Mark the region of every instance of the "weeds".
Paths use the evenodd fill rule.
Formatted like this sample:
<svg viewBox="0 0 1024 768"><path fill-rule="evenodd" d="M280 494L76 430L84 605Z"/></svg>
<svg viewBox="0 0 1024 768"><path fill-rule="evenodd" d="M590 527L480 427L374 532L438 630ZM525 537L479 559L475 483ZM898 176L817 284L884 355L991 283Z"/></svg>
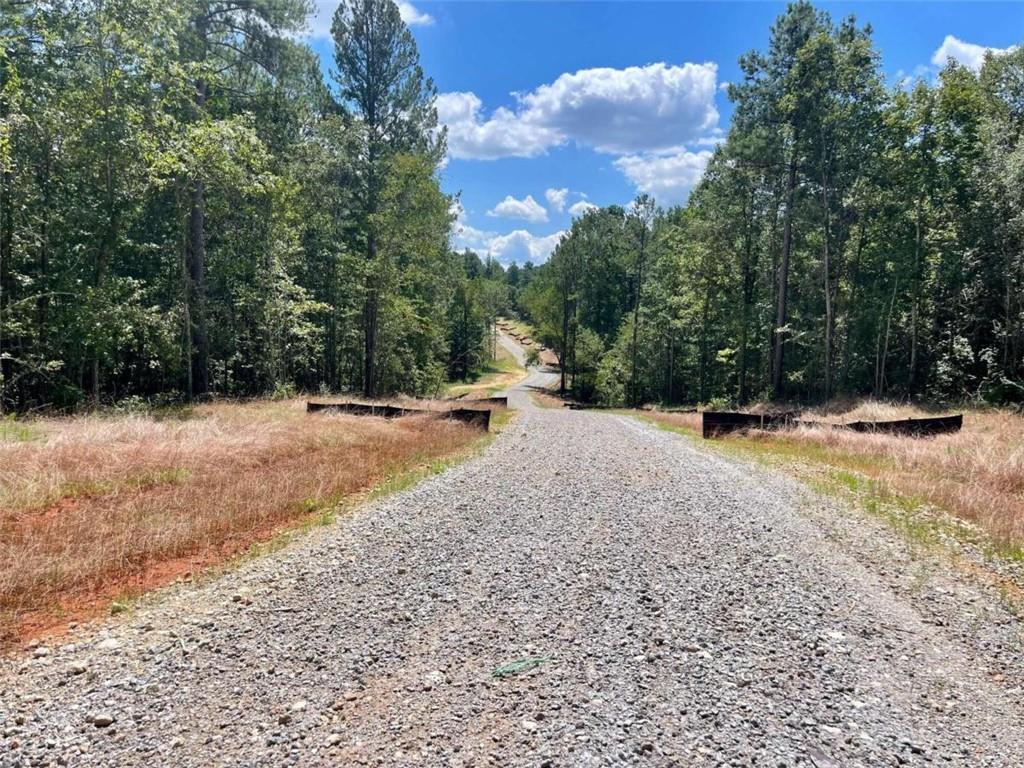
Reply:
<svg viewBox="0 0 1024 768"><path fill-rule="evenodd" d="M433 471L478 439L477 430L457 422L413 416L396 421L340 415L306 415L303 401L200 405L186 418L159 418L142 413L34 421L37 438L0 443L0 643L13 641L27 626L103 597L103 605L248 550L255 542L272 540L280 531L299 522L315 524L330 522L339 504L376 486L406 487L416 479L405 474L411 469Z"/></svg>
<svg viewBox="0 0 1024 768"><path fill-rule="evenodd" d="M496 359L489 361L477 379L473 383L458 384L450 386L447 391L447 396L471 399L492 397L501 392L506 390L526 377L527 372L516 360L512 354L499 345Z"/></svg>
<svg viewBox="0 0 1024 768"><path fill-rule="evenodd" d="M0 417L0 443L9 442L26 442L36 440L41 437L40 432L32 423L16 420L14 416Z"/></svg>
<svg viewBox="0 0 1024 768"><path fill-rule="evenodd" d="M828 468L832 484L864 498L869 510L879 513L882 507L903 506L899 516L911 537L926 538L923 509L936 508L981 526L1002 554L1017 557L1024 546L1024 418L1005 410L967 410L962 432L928 438L854 432L823 427L801 427L783 432L750 431L714 440L715 447L761 460L770 464L804 468L803 476ZM877 420L906 418L925 414L918 408L869 402L843 408L824 408L810 417L822 421ZM642 415L660 425L695 437L700 435L701 415L652 411Z"/></svg>

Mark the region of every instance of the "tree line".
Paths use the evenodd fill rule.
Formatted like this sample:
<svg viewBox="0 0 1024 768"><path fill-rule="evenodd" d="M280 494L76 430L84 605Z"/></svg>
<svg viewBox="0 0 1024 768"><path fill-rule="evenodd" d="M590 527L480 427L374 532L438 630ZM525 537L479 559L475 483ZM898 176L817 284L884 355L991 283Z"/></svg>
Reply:
<svg viewBox="0 0 1024 768"><path fill-rule="evenodd" d="M489 324L505 299L506 279L494 264L449 249L453 199L441 192L437 172L446 147L434 107L435 87L421 69L416 45L392 0L344 0L333 18L334 70L326 79L315 54L299 37L312 6L308 0L10 0L0 13L0 409L71 408L135 397L172 399L308 390L433 393L449 378L469 377L486 362Z"/></svg>
<svg viewBox="0 0 1024 768"><path fill-rule="evenodd" d="M662 210L646 195L626 207L610 206L581 216L515 301L562 359L562 386L579 398L614 403L744 403L754 399L824 400L843 395L942 400L981 398L1000 403L1024 401L1024 48L987 57L979 73L950 60L934 80L887 87L870 29L850 17L837 23L805 1L790 5L771 28L768 48L741 57L742 81L728 85L734 111L731 126L685 206Z"/></svg>

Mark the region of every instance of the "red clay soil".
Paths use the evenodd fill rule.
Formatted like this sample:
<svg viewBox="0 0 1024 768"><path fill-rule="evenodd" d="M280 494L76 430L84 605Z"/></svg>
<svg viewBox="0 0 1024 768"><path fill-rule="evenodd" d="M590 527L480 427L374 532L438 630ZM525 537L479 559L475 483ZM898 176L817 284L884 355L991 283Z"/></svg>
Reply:
<svg viewBox="0 0 1024 768"><path fill-rule="evenodd" d="M112 575L86 589L79 589L58 596L56 607L48 610L29 611L18 617L15 623L13 637L0 635L0 652L7 653L44 639L64 636L78 625L88 621L110 615L111 607L115 602L129 600L179 581L196 581L225 563L252 550L256 545L267 542L285 532L299 527L316 512L243 534L234 534L218 548L205 548L183 556L155 562L134 573ZM53 507L59 508L64 502Z"/></svg>
<svg viewBox="0 0 1024 768"><path fill-rule="evenodd" d="M395 472L459 452L479 435L464 425L412 417L394 422L358 417L308 417L303 402L245 405L217 404L182 422L150 422L135 417L91 418L46 423L47 440L0 447L0 653L48 635L65 633L69 625L107 614L112 602L130 598L185 577L196 577L290 528L303 524L341 500L357 496Z"/></svg>

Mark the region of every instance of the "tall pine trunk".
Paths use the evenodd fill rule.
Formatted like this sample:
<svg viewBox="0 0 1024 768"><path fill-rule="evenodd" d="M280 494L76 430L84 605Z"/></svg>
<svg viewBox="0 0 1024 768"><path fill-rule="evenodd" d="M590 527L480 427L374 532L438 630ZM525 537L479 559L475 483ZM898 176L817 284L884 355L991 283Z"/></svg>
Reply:
<svg viewBox="0 0 1024 768"><path fill-rule="evenodd" d="M10 281L14 220L13 196L11 192L12 175L5 161L0 189L0 415L4 412L8 384L13 376L12 360L2 354L7 350L7 340L4 329L10 303Z"/></svg>
<svg viewBox="0 0 1024 768"><path fill-rule="evenodd" d="M861 258L866 241L866 214L859 214L857 244L853 252L852 260L849 269L850 294L847 303L850 316L845 326L845 332L842 339L842 346L839 352L838 380L840 389L844 390L848 389L852 355L851 351L855 322L854 316L860 306L860 295L859 291Z"/></svg>
<svg viewBox="0 0 1024 768"><path fill-rule="evenodd" d="M188 254L188 272L190 284L190 313L192 321L191 374L192 396L202 396L209 392L209 348L206 309L205 258L205 192L204 183L200 180L195 180L192 185L189 221Z"/></svg>
<svg viewBox="0 0 1024 768"><path fill-rule="evenodd" d="M741 405L746 403L749 397L747 384L748 364L748 352L749 334L748 327L753 301L754 279L753 251L754 205L754 189L751 185L749 207L745 213L744 257L741 269L742 295L741 317L740 322L738 385L738 400Z"/></svg>
<svg viewBox="0 0 1024 768"><path fill-rule="evenodd" d="M184 366L186 381L185 391L188 398L192 398L194 393L193 378L193 371L191 363L191 355L193 347L193 328L191 312L191 305L192 295L189 268L189 238L186 228L182 228L181 256L180 260L182 287L182 323L184 358Z"/></svg>
<svg viewBox="0 0 1024 768"><path fill-rule="evenodd" d="M883 396L886 388L886 367L889 349L891 326L895 303L898 281L894 279L892 292L884 330L884 342L880 342L882 338L881 330L876 341L876 365L874 395L877 399Z"/></svg>
<svg viewBox="0 0 1024 768"><path fill-rule="evenodd" d="M828 176L826 172L822 180L823 226L823 275L825 306L824 353L824 400L826 401L831 397L833 372L832 367L834 310L832 296L831 260L830 247L830 225L828 183Z"/></svg>
<svg viewBox="0 0 1024 768"><path fill-rule="evenodd" d="M919 196L917 203L915 227L915 240L913 274L913 295L911 311L910 328L910 357L907 382L907 397L913 397L916 382L916 373L918 362L918 331L921 296L921 260L923 245L923 205L924 201L923 196Z"/></svg>
<svg viewBox="0 0 1024 768"><path fill-rule="evenodd" d="M797 180L797 140L794 136L789 165L786 195L786 208L782 248L778 273L778 288L775 327L773 337L772 391L774 399L780 399L783 393L785 328L787 319L788 282L792 241L795 195Z"/></svg>
<svg viewBox="0 0 1024 768"><path fill-rule="evenodd" d="M739 349L738 394L738 401L740 405L745 405L748 399L747 382L747 362L748 332L747 328L748 316L747 303L743 303L742 315L739 343Z"/></svg>
<svg viewBox="0 0 1024 768"><path fill-rule="evenodd" d="M377 376L376 359L377 314L377 295L370 295L364 303L363 315L364 329L364 347L363 394L370 399L377 396L376 380Z"/></svg>
<svg viewBox="0 0 1024 768"><path fill-rule="evenodd" d="M329 308L325 338L325 370L324 377L328 383L328 387L332 392L338 388L338 332L337 309L338 301L336 289L337 281L337 266L333 258L328 272L326 296L326 303Z"/></svg>
<svg viewBox="0 0 1024 768"><path fill-rule="evenodd" d="M567 390L567 369L569 325L569 295L568 276L563 276L562 304L561 347L559 358L560 378L560 383L559 392L564 395Z"/></svg>
<svg viewBox="0 0 1024 768"><path fill-rule="evenodd" d="M366 280L366 293L363 309L364 345L363 386L363 395L369 398L376 397L378 373L377 366L378 348L377 350L378 334L379 306L380 296L378 285L379 276L375 274L373 268L377 261L377 241L371 225L367 240L367 260L370 267L367 271ZM375 212L375 206L370 209Z"/></svg>
<svg viewBox="0 0 1024 768"><path fill-rule="evenodd" d="M710 310L710 285L705 285L701 314L699 362L699 399L701 403L707 403L707 393L708 345Z"/></svg>
<svg viewBox="0 0 1024 768"><path fill-rule="evenodd" d="M103 290L107 273L114 255L119 237L120 217L115 198L113 165L108 141L104 168L105 188L105 200L107 220L105 233L99 249L95 265L94 286L99 297ZM94 347L91 365L91 394L93 406L98 408L101 396L100 353ZM109 92L105 87L105 109L109 107ZM105 117L105 123L109 128L109 117Z"/></svg>
<svg viewBox="0 0 1024 768"><path fill-rule="evenodd" d="M206 270L205 235L205 184L200 178L192 181L190 200L190 212L188 222L188 245L187 252L190 304L190 313L192 320L190 358L191 379L188 394L189 398L206 395L210 390L209 367L209 346L206 305L207 301L205 274ZM200 79L196 83L195 104L200 114L206 103L208 86L205 80Z"/></svg>
<svg viewBox="0 0 1024 768"><path fill-rule="evenodd" d="M50 294L50 219L52 212L52 198L50 177L51 173L51 154L45 152L38 178L38 183L42 191L43 210L39 233L39 280L43 290L36 299L37 317L37 338L40 349L48 351ZM33 397L45 397L44 390L38 388ZM47 133L46 143L49 144L49 138Z"/></svg>
<svg viewBox="0 0 1024 768"><path fill-rule="evenodd" d="M674 382L675 354L675 336L670 334L668 346L667 395L667 402L673 405L675 401Z"/></svg>
<svg viewBox="0 0 1024 768"><path fill-rule="evenodd" d="M377 212L377 188L378 178L376 165L379 156L372 132L376 123L376 112L370 109L366 116L372 133L368 145L367 206L367 250L366 295L363 308L364 351L363 372L363 393L365 397L372 398L377 396L377 357L378 353L377 340L380 293L378 287L379 276L373 273L377 265L377 245L374 216Z"/></svg>
<svg viewBox="0 0 1024 768"><path fill-rule="evenodd" d="M647 235L646 224L641 222L643 229L641 233L640 248L638 258L634 309L633 314L632 343L631 355L630 404L634 407L638 406L637 369L638 338L639 316L642 298L643 273Z"/></svg>

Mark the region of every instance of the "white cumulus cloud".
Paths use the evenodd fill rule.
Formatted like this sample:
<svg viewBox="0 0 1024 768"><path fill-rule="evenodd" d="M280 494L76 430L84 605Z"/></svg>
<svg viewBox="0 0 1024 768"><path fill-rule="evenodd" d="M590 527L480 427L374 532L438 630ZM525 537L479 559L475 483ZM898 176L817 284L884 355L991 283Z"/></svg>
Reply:
<svg viewBox="0 0 1024 768"><path fill-rule="evenodd" d="M546 261L564 233L560 231L547 235L535 235L525 230L520 229L504 234L479 229L470 225L467 220L467 213L460 202L455 202L450 210L456 219L453 228L451 240L451 247L458 251L469 249L474 251L482 257L491 256L507 266L514 262L523 263L530 260L537 265Z"/></svg>
<svg viewBox="0 0 1024 768"><path fill-rule="evenodd" d="M397 3L402 20L409 26L428 26L433 24L435 20L432 16L419 10L412 3L401 0Z"/></svg>
<svg viewBox="0 0 1024 768"><path fill-rule="evenodd" d="M496 233L481 230L472 226L468 223L465 210L461 202L457 201L451 206L450 212L455 218L451 235L451 245L454 250L461 251L467 248L482 253L486 253L488 241L494 237Z"/></svg>
<svg viewBox="0 0 1024 768"><path fill-rule="evenodd" d="M524 94L516 94L515 108L500 107L488 116L483 113L481 100L471 92L442 93L437 100L440 121L449 127L448 148L453 158L488 159L503 157L535 157L550 148L572 141L604 153L621 154L677 149L717 126L719 116L715 103L717 67L714 63L671 65L662 62L639 67L586 69L561 75L553 81Z"/></svg>
<svg viewBox="0 0 1024 768"><path fill-rule="evenodd" d="M489 241L487 253L506 265L514 262L521 263L528 261L538 264L546 261L562 237L564 233L560 231L544 236L537 236L527 231L520 229L493 238Z"/></svg>
<svg viewBox="0 0 1024 768"><path fill-rule="evenodd" d="M561 142L560 137L550 130L524 123L511 111L505 108L499 108L486 120L481 119L480 113L482 106L481 100L472 92L450 92L439 94L436 101L439 122L448 127L447 144L450 157L465 159L495 159L503 157L532 157L540 154L549 147Z"/></svg>
<svg viewBox="0 0 1024 768"><path fill-rule="evenodd" d="M331 37L331 26L334 14L339 4L339 0L316 0L313 11L307 19L310 38L327 39ZM417 9L412 3L403 0L397 3L402 20L409 26L428 26L434 24L434 18L428 14Z"/></svg>
<svg viewBox="0 0 1024 768"><path fill-rule="evenodd" d="M580 200L572 205L569 209L570 214L575 217L581 217L589 211L592 210L596 210L598 206L586 200Z"/></svg>
<svg viewBox="0 0 1024 768"><path fill-rule="evenodd" d="M569 192L568 188L550 188L545 191L545 197L549 205L555 210L559 212L564 211Z"/></svg>
<svg viewBox="0 0 1024 768"><path fill-rule="evenodd" d="M496 217L519 219L531 222L546 222L548 218L546 209L537 202L531 195L527 195L525 199L520 200L508 195L491 210L487 212L487 216Z"/></svg>
<svg viewBox="0 0 1024 768"><path fill-rule="evenodd" d="M649 154L623 156L613 163L634 185L639 191L651 194L663 205L681 203L686 199L691 188L700 180L705 168L713 153L707 149L696 152L683 151L678 153L665 155Z"/></svg>
<svg viewBox="0 0 1024 768"><path fill-rule="evenodd" d="M1004 49L989 47L963 41L952 35L947 35L940 46L933 54L931 61L934 66L944 67L950 57L960 64L976 72L980 70L984 63L985 55L990 52L996 55L1009 53L1016 49L1016 45Z"/></svg>

